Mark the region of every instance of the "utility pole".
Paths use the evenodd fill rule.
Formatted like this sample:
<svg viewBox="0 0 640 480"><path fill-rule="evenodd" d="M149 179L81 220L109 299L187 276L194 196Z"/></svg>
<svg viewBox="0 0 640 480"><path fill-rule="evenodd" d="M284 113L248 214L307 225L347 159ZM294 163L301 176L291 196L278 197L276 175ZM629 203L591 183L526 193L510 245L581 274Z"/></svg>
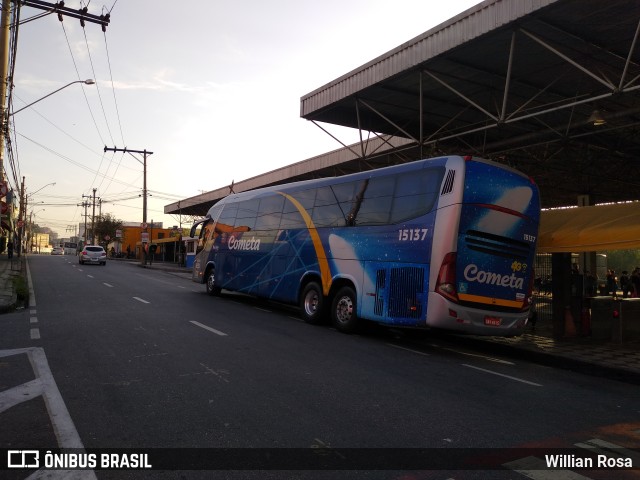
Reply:
<svg viewBox="0 0 640 480"><path fill-rule="evenodd" d="M134 156L138 162L143 163L143 209L142 230L146 231L147 221L147 156L154 153L146 150L130 150L126 148L120 149L115 147L111 148L105 146L104 149L105 154L107 151L129 153L131 154L136 153L143 155L143 160L142 162ZM142 246L142 255L141 255L143 264L146 265L147 261L147 254L144 243Z"/></svg>
<svg viewBox="0 0 640 480"><path fill-rule="evenodd" d="M96 193L97 188L93 188L93 199L92 220L91 231L92 235L92 245L95 245L95 213Z"/></svg>
<svg viewBox="0 0 640 480"><path fill-rule="evenodd" d="M110 148L105 145L104 150L105 154L107 151L128 153L132 154L133 153L143 154L143 161L141 162L135 157L137 161L143 164L143 223L147 223L147 156L153 154L153 152L145 150L131 150L126 148L115 148L117 147Z"/></svg>
<svg viewBox="0 0 640 480"><path fill-rule="evenodd" d="M8 80L9 56L10 22L11 0L2 0L2 10L0 20L0 43L1 47L0 56L0 128L0 183L4 180L4 140L5 121L8 117L6 114L6 97Z"/></svg>
<svg viewBox="0 0 640 480"><path fill-rule="evenodd" d="M101 25L104 33L110 22L110 14L96 15L88 13L88 7L77 9L65 7L63 1L52 3L41 0L1 0L0 31L0 184L4 179L4 163L5 137L9 129L9 111L6 103L7 95L7 90L13 88L13 79L9 78L9 48L11 36L12 3L14 10L13 18L15 22L13 40L17 41L17 33L19 26L19 16L20 8L25 6L56 13L59 21L62 22L64 16L79 19L82 27L88 22ZM26 222L26 207L20 220ZM21 231L20 239L21 243L24 227L18 227ZM18 257L21 251L18 250Z"/></svg>
<svg viewBox="0 0 640 480"><path fill-rule="evenodd" d="M20 203L19 207L18 230L18 234L19 240L17 243L17 256L20 258L24 239L24 223L26 216L26 201L25 188L24 184L25 180L25 176L23 176L20 191Z"/></svg>
<svg viewBox="0 0 640 480"><path fill-rule="evenodd" d="M87 219L88 215L87 213L87 209L89 205L89 202L84 201L85 198L91 198L91 196L82 195L83 201L80 205L84 207L85 212L84 213L84 230L83 235L84 239L83 241L83 245L87 245L88 244L87 239L88 239L87 230Z"/></svg>

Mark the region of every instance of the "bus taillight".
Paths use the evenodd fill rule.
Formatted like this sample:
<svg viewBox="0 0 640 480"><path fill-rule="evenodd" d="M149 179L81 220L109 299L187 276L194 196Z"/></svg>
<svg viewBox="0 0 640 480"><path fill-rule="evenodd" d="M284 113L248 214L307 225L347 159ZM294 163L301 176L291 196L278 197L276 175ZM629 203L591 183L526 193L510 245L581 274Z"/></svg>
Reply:
<svg viewBox="0 0 640 480"><path fill-rule="evenodd" d="M455 285L455 277L456 255L455 251L446 254L439 271L435 288L435 291L445 297L457 303L459 302Z"/></svg>

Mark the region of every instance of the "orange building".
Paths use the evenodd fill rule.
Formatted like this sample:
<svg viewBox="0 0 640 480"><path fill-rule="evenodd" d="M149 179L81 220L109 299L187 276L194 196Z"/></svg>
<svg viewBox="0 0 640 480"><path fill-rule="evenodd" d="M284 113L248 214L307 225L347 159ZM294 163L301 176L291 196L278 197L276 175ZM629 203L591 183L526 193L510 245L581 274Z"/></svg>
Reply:
<svg viewBox="0 0 640 480"><path fill-rule="evenodd" d="M125 223L120 231L121 237L114 240L108 247L108 252L113 248L116 253L122 253L132 258L140 258L140 253L142 246L142 236L143 230L139 223ZM183 232L179 229L175 227L169 228L162 228L162 223L149 223L146 232L148 235L148 240L151 244L155 243L159 240L163 240L162 244L173 237L178 241Z"/></svg>

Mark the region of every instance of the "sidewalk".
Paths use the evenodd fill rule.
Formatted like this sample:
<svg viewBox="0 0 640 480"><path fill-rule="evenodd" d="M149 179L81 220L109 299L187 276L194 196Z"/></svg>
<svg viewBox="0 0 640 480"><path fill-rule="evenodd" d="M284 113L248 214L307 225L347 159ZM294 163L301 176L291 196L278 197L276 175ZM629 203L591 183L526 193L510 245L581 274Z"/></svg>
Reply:
<svg viewBox="0 0 640 480"><path fill-rule="evenodd" d="M509 356L516 356L537 363L636 384L640 384L640 342L619 343L595 340L589 337L578 337L560 340L553 339L552 326L550 320L539 320L535 330L529 329L522 336L509 338L497 337L485 337L466 335L454 335L459 343L472 343L475 348L481 348L486 351ZM12 277L19 274L18 267L20 259L14 256L13 262L9 261L6 254L0 256L0 313L11 311L18 306L17 297L14 291ZM151 265L142 265L137 261L122 259L111 259L109 261L123 261L142 268L160 270L186 278L191 278L191 270L171 263L155 262Z"/></svg>
<svg viewBox="0 0 640 480"><path fill-rule="evenodd" d="M19 276L21 272L21 266L24 259L14 255L12 259L8 259L6 254L0 254L0 314L14 310L19 306L17 294L15 290L13 281L14 277Z"/></svg>

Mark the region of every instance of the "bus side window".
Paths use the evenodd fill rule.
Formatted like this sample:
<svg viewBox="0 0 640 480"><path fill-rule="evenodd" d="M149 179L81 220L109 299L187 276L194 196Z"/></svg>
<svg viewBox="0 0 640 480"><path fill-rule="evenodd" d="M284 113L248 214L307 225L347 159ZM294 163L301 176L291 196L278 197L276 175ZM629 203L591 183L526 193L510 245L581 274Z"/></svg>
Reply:
<svg viewBox="0 0 640 480"><path fill-rule="evenodd" d="M277 230L280 224L284 203L284 197L280 195L272 195L261 198L260 202L259 210L255 228L257 230Z"/></svg>
<svg viewBox="0 0 640 480"><path fill-rule="evenodd" d="M258 215L259 201L258 199L251 199L239 203L237 214L234 225L235 228L250 231L255 228L256 219Z"/></svg>
<svg viewBox="0 0 640 480"><path fill-rule="evenodd" d="M431 212L437 199L440 186L444 172L444 168L433 168L414 172L398 175L392 209L390 223L397 223L424 215Z"/></svg>

